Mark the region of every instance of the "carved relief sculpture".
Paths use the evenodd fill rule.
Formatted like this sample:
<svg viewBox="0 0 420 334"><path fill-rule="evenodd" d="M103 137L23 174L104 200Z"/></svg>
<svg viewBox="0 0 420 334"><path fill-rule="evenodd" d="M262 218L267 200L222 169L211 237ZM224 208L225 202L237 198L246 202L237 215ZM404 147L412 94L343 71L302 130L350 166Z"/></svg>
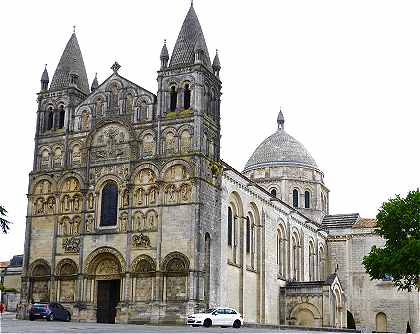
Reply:
<svg viewBox="0 0 420 334"><path fill-rule="evenodd" d="M71 237L69 238L64 238L62 241L62 247L65 253L79 253L80 249L80 239L77 237Z"/></svg>
<svg viewBox="0 0 420 334"><path fill-rule="evenodd" d="M91 193L89 193L88 196L88 209L93 209L94 207L94 195Z"/></svg>
<svg viewBox="0 0 420 334"><path fill-rule="evenodd" d="M56 148L54 151L54 157L53 162L54 168L61 167L62 165L63 156L61 148Z"/></svg>
<svg viewBox="0 0 420 334"><path fill-rule="evenodd" d="M132 246L135 248L150 248L151 246L150 238L147 236L141 233L140 234L136 234L132 236Z"/></svg>
<svg viewBox="0 0 420 334"><path fill-rule="evenodd" d="M128 214L125 212L123 212L120 216L120 232L127 232L128 224Z"/></svg>
<svg viewBox="0 0 420 334"><path fill-rule="evenodd" d="M86 111L85 110L82 114L81 119L82 117L82 130L88 130L89 128L89 113Z"/></svg>
<svg viewBox="0 0 420 334"><path fill-rule="evenodd" d="M93 215L88 215L86 221L85 227L85 231L88 233L91 233L93 231L94 221Z"/></svg>
<svg viewBox="0 0 420 334"><path fill-rule="evenodd" d="M154 155L155 151L155 143L152 135L148 134L149 135L144 136L143 141L143 153L145 157L152 156Z"/></svg>

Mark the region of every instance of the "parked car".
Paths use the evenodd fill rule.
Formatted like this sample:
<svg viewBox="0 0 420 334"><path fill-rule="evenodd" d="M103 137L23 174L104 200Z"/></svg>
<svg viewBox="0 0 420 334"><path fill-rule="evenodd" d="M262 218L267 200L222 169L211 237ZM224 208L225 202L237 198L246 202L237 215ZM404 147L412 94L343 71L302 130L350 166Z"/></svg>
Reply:
<svg viewBox="0 0 420 334"><path fill-rule="evenodd" d="M240 328L243 324L243 320L242 315L235 310L231 308L227 307L217 307L207 310L206 312L188 315L186 320L186 324L195 327L202 326L207 327L214 326L229 327Z"/></svg>
<svg viewBox="0 0 420 334"><path fill-rule="evenodd" d="M54 302L52 303L34 303L30 309L29 314L29 319L32 321L38 318L42 318L48 321L58 320L67 321L71 321L71 315L69 311L60 304Z"/></svg>

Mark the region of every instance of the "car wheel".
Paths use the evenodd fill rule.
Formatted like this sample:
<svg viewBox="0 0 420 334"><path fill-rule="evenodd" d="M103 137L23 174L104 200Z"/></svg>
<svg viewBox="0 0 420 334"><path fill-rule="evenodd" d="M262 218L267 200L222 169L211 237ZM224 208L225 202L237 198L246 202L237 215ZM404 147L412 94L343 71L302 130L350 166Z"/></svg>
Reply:
<svg viewBox="0 0 420 334"><path fill-rule="evenodd" d="M233 324L233 328L240 328L241 326L241 322L239 320L235 320Z"/></svg>
<svg viewBox="0 0 420 334"><path fill-rule="evenodd" d="M32 321L36 320L35 319L33 316L29 316L29 320Z"/></svg>
<svg viewBox="0 0 420 334"><path fill-rule="evenodd" d="M49 313L51 314L47 317L47 321L53 321L55 318L53 313Z"/></svg>
<svg viewBox="0 0 420 334"><path fill-rule="evenodd" d="M212 323L211 319L205 319L203 323L203 326L209 328L207 327L211 327Z"/></svg>

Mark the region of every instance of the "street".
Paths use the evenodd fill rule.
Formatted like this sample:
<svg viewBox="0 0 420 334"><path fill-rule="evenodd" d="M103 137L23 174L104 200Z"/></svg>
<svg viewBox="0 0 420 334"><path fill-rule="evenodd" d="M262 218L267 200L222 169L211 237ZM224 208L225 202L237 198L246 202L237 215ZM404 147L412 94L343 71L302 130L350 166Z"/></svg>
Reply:
<svg viewBox="0 0 420 334"><path fill-rule="evenodd" d="M276 329L264 329L243 327L239 329L214 327L216 328L195 328L184 326L161 326L139 325L115 324L82 323L76 322L58 322L60 321L49 322L42 320L31 321L27 320L17 320L14 313L4 313L0 322L0 333L200 333L198 334L207 333L276 333L280 331L285 332L287 331ZM287 330L288 333L293 332L297 333L300 331ZM318 331L317 333L322 333Z"/></svg>

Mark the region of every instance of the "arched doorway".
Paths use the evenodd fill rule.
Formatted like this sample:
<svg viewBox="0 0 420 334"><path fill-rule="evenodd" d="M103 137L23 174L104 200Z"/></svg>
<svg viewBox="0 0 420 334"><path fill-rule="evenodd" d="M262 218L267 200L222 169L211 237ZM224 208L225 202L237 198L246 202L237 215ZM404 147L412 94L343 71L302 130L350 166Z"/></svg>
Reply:
<svg viewBox="0 0 420 334"><path fill-rule="evenodd" d="M379 312L376 316L376 332L382 333L387 332L387 318L385 313L381 312Z"/></svg>
<svg viewBox="0 0 420 334"><path fill-rule="evenodd" d="M347 310L347 328L350 329L356 329L355 321L353 316L351 312Z"/></svg>
<svg viewBox="0 0 420 334"><path fill-rule="evenodd" d="M125 270L125 261L119 252L111 248L106 247L98 249L89 255L87 261L87 270L90 280L90 299L96 306L96 317L98 323L115 323L115 320L117 312L117 306L121 299L122 283Z"/></svg>

